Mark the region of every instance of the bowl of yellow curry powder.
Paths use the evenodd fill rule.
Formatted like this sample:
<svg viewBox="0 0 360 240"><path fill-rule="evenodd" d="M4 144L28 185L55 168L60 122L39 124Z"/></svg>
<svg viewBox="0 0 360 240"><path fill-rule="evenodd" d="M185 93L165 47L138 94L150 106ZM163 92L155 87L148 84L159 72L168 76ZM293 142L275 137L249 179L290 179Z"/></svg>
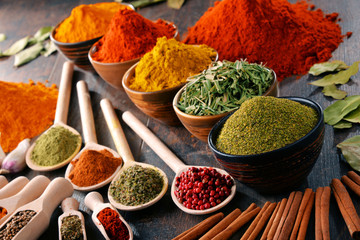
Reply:
<svg viewBox="0 0 360 240"><path fill-rule="evenodd" d="M167 39L163 37L158 39L155 47L141 58L139 62L129 69L125 74L122 81L123 87L132 102L144 113L162 123L172 126L181 124L172 107L172 101L177 92L182 88L186 81L187 77L199 73L214 61L217 57L217 52L206 45L189 45L179 42L174 39Z"/></svg>
<svg viewBox="0 0 360 240"><path fill-rule="evenodd" d="M90 63L88 57L88 53L92 45L100 39L106 32L113 16L117 12L121 9L128 9L135 10L133 6L127 3L107 2L100 2L102 3L90 4L82 4L72 9L70 16L69 16L56 25L50 36L50 38L57 48L66 58L75 63L76 66L85 70L94 71L94 69Z"/></svg>
<svg viewBox="0 0 360 240"><path fill-rule="evenodd" d="M302 183L312 169L320 153L324 138L324 120L322 108L312 100L300 97L283 97L279 98L268 96L258 96L245 101L238 110L219 121L210 131L208 142L210 148L218 161L227 172L239 181L261 192L273 193L288 190Z"/></svg>

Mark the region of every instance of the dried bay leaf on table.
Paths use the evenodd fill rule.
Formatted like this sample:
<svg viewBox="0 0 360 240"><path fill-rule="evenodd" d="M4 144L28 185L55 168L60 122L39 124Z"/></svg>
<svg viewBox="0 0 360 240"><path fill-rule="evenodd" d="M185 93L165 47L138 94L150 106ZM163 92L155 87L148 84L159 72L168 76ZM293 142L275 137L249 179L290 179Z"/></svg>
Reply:
<svg viewBox="0 0 360 240"><path fill-rule="evenodd" d="M134 1L129 1L133 6L136 10L136 8L141 8L154 4L166 1L167 0L136 0ZM120 0L115 0L115 2L120 2L120 3L124 1Z"/></svg>
<svg viewBox="0 0 360 240"><path fill-rule="evenodd" d="M42 42L48 38L49 38L50 34L54 27L50 26L46 26L39 29L29 41L29 44L34 44L38 42Z"/></svg>
<svg viewBox="0 0 360 240"><path fill-rule="evenodd" d="M43 45L40 43L36 43L36 44L26 49L15 55L14 64L16 67L24 64L36 58L40 53L43 49Z"/></svg>
<svg viewBox="0 0 360 240"><path fill-rule="evenodd" d="M356 61L346 70L341 71L335 74L330 74L321 79L314 81L308 84L323 87L334 84L345 84L349 81L350 77L356 74L359 70L359 65L360 61Z"/></svg>
<svg viewBox="0 0 360 240"><path fill-rule="evenodd" d="M338 144L337 147L340 148L343 155L345 159L354 170L360 171L360 135L356 135L356 136L350 138Z"/></svg>
<svg viewBox="0 0 360 240"><path fill-rule="evenodd" d="M2 56L9 56L14 55L23 50L27 45L29 40L29 36L27 36L17 41L13 44L11 45L9 49L8 49L3 52L2 51Z"/></svg>
<svg viewBox="0 0 360 240"><path fill-rule="evenodd" d="M40 53L44 56L47 57L51 55L53 53L57 51L57 48L55 44L51 41L50 41L46 43L44 47L44 50Z"/></svg>
<svg viewBox="0 0 360 240"><path fill-rule="evenodd" d="M346 115L343 119L349 122L356 123L360 123L360 105L358 108Z"/></svg>
<svg viewBox="0 0 360 240"><path fill-rule="evenodd" d="M323 73L328 72L338 71L347 69L349 67L345 62L338 60L333 60L335 61L319 63L315 64L310 68L309 73L310 74L316 76L317 76Z"/></svg>
<svg viewBox="0 0 360 240"><path fill-rule="evenodd" d="M360 106L360 95L356 95L347 97L343 100L339 100L334 103L326 108L324 111L324 120L327 124L332 125L334 125L344 118L346 115Z"/></svg>
<svg viewBox="0 0 360 240"><path fill-rule="evenodd" d="M350 122L346 122L348 121L341 120L341 121L337 123L334 125L333 126L334 128L339 129L351 128L352 127L352 123Z"/></svg>
<svg viewBox="0 0 360 240"><path fill-rule="evenodd" d="M167 6L174 9L180 9L184 3L186 1L184 0L167 0Z"/></svg>
<svg viewBox="0 0 360 240"><path fill-rule="evenodd" d="M334 84L326 86L325 86L322 91L323 92L325 96L329 96L335 99L342 99L346 97L347 96L347 92L342 90L337 89L336 85Z"/></svg>
<svg viewBox="0 0 360 240"><path fill-rule="evenodd" d="M0 33L0 42L1 42L5 40L6 40L6 35L4 33Z"/></svg>

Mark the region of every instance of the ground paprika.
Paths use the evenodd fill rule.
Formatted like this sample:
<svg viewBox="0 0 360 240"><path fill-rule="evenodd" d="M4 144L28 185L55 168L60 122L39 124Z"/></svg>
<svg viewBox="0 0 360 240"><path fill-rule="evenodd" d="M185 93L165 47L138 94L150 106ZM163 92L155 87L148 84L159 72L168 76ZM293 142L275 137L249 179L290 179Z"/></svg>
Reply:
<svg viewBox="0 0 360 240"><path fill-rule="evenodd" d="M129 231L125 224L123 223L119 217L119 214L114 210L110 208L105 208L98 213L97 217L103 226L110 240L125 240L129 239Z"/></svg>
<svg viewBox="0 0 360 240"><path fill-rule="evenodd" d="M321 9L311 11L312 6L303 0L292 5L286 0L224 0L215 2L215 6L209 8L193 27L188 29L188 34L184 42L190 44L207 44L218 51L220 60L226 59L232 61L243 58L250 62L263 63L274 70L280 80L291 75L304 74L314 63L327 61L343 39L340 27L336 22L338 14L334 13L325 15Z"/></svg>

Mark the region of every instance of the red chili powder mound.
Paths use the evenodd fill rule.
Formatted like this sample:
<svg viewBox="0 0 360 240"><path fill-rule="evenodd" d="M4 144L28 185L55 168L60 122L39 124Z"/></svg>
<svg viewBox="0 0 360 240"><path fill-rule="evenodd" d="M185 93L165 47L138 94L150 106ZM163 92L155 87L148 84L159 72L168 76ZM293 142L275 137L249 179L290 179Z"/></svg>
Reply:
<svg viewBox="0 0 360 240"><path fill-rule="evenodd" d="M157 38L165 36L168 38L174 37L176 30L173 25L168 23L163 20L159 19L155 22L150 21L134 11L126 9L122 9L117 12L112 19L107 33L96 44L98 50L91 56L94 60L106 63L122 62L141 57L155 46Z"/></svg>
<svg viewBox="0 0 360 240"><path fill-rule="evenodd" d="M232 61L238 59L245 58L250 62L264 63L275 71L280 81L286 77L306 73L313 64L326 61L331 58L333 52L342 41L341 28L336 22L337 13L325 15L320 8L314 11L308 10L312 6L304 1L292 4L285 0L224 0L216 2L214 6L209 8L193 27L188 29L188 34L184 42L190 44L207 44L218 51L220 60L226 59Z"/></svg>

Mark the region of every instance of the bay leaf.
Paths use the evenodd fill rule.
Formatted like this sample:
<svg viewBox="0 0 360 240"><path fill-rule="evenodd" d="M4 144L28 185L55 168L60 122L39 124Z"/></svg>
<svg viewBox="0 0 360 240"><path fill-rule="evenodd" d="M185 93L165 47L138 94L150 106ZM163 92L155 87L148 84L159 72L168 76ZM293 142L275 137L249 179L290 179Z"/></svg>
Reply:
<svg viewBox="0 0 360 240"><path fill-rule="evenodd" d="M347 96L347 92L342 90L337 89L336 85L334 84L326 86L325 86L322 91L323 92L325 96L329 96L335 99L342 99L346 97Z"/></svg>
<svg viewBox="0 0 360 240"><path fill-rule="evenodd" d="M324 120L327 124L332 125L334 125L344 118L346 115L360 106L360 95L354 95L352 96L347 97L343 100L339 100L334 103L326 108L324 111Z"/></svg>
<svg viewBox="0 0 360 240"><path fill-rule="evenodd" d="M186 1L184 0L167 0L167 6L174 9L180 9L184 3Z"/></svg>
<svg viewBox="0 0 360 240"><path fill-rule="evenodd" d="M47 57L51 55L53 53L57 51L57 48L55 44L51 41L50 41L46 43L44 49L41 53L43 56Z"/></svg>
<svg viewBox="0 0 360 240"><path fill-rule="evenodd" d="M15 67L20 66L34 59L39 55L43 48L43 45L40 43L36 43L36 44L22 51L15 55L14 64Z"/></svg>
<svg viewBox="0 0 360 240"><path fill-rule="evenodd" d="M317 76L323 73L328 72L338 71L346 69L349 67L345 62L338 60L333 60L335 61L319 63L315 64L310 68L309 73L315 76Z"/></svg>
<svg viewBox="0 0 360 240"><path fill-rule="evenodd" d="M52 26L46 26L41 28L34 34L34 38L38 41L36 42L41 42L45 40L50 36L51 32L52 31L54 27Z"/></svg>
<svg viewBox="0 0 360 240"><path fill-rule="evenodd" d="M358 108L346 115L343 119L349 122L356 123L360 123L360 105Z"/></svg>
<svg viewBox="0 0 360 240"><path fill-rule="evenodd" d="M135 9L140 8L141 8L154 4L166 1L167 0L137 0L133 1L130 1L131 5L133 5ZM117 2L121 2L121 0L116 0Z"/></svg>
<svg viewBox="0 0 360 240"><path fill-rule="evenodd" d="M334 125L332 126L336 129L341 129L350 128L352 127L352 123L350 122L346 122L348 121L341 120L341 121L337 123Z"/></svg>
<svg viewBox="0 0 360 240"><path fill-rule="evenodd" d="M9 49L5 50L2 54L2 56L9 56L14 55L21 51L25 48L28 43L29 39L29 36L27 36L17 41L13 44L12 45Z"/></svg>
<svg viewBox="0 0 360 240"><path fill-rule="evenodd" d="M5 40L6 40L6 35L4 33L0 33L0 42L1 42Z"/></svg>
<svg viewBox="0 0 360 240"><path fill-rule="evenodd" d="M356 136L350 138L337 145L337 147L341 149L341 151L345 159L354 170L360 171L360 135L356 135Z"/></svg>
<svg viewBox="0 0 360 240"><path fill-rule="evenodd" d="M334 84L345 84L349 81L350 77L356 74L359 70L359 65L360 61L356 61L346 70L341 71L335 74L330 74L321 79L317 80L310 83L309 84L322 87Z"/></svg>

